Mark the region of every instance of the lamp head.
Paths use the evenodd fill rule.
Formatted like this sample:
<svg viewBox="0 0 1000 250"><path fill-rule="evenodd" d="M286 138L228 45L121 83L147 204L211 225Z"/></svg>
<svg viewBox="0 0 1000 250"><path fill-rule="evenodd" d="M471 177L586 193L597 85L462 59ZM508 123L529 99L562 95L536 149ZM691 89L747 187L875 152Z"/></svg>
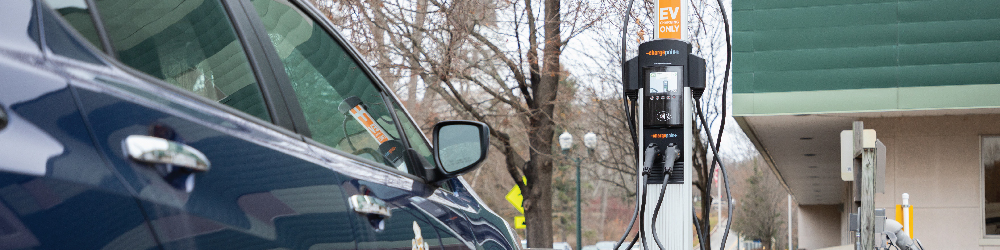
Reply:
<svg viewBox="0 0 1000 250"><path fill-rule="evenodd" d="M583 138L584 143L587 148L592 149L596 148L597 140L597 135L591 132L588 132L588 133L584 135L584 140Z"/></svg>
<svg viewBox="0 0 1000 250"><path fill-rule="evenodd" d="M572 146L572 135L565 131L558 137L558 141L560 146L562 150L567 150L571 148Z"/></svg>

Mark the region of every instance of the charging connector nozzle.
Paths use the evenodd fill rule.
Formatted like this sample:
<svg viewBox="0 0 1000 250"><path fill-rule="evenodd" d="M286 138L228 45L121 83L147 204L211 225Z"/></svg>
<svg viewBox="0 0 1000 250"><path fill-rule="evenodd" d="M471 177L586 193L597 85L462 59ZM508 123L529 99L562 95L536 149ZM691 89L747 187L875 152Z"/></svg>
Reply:
<svg viewBox="0 0 1000 250"><path fill-rule="evenodd" d="M666 148L663 153L663 170L667 179L673 173L673 167L679 155L679 151L677 150L677 146L671 142Z"/></svg>
<svg viewBox="0 0 1000 250"><path fill-rule="evenodd" d="M651 142L646 148L644 152L643 168L642 172L644 175L648 175L653 164L656 154L658 154L660 150L657 144Z"/></svg>

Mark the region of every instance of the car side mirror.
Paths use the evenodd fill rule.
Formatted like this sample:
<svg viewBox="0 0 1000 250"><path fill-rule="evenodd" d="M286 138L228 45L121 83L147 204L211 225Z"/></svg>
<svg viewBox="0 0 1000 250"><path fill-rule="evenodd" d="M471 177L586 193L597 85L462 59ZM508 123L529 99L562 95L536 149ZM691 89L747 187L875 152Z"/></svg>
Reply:
<svg viewBox="0 0 1000 250"><path fill-rule="evenodd" d="M443 121L438 123L434 126L433 133L434 158L436 167L443 175L435 178L431 181L438 181L454 177L473 170L486 159L490 143L489 144L490 134L489 127L484 123L472 121Z"/></svg>

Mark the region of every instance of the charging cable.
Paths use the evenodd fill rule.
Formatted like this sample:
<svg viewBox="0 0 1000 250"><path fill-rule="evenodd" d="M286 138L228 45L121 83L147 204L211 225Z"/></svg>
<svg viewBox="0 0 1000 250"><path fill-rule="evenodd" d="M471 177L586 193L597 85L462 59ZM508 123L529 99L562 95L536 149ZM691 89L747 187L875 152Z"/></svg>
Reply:
<svg viewBox="0 0 1000 250"><path fill-rule="evenodd" d="M719 153L717 145L713 141L711 133L707 126L707 123L702 111L700 99L695 99L697 115L708 138L709 144L713 152L713 163L717 162L722 173L722 177L725 185L727 198L728 208L727 215L728 219L726 225L725 231L723 235L720 249L724 249L727 238L731 228L732 220L732 213L733 207L728 174L724 165L719 158ZM720 135L721 137L721 130Z"/></svg>
<svg viewBox="0 0 1000 250"><path fill-rule="evenodd" d="M658 145L654 143L650 143L646 148L644 152L643 172L644 178L643 184L648 184L648 179L652 172L652 167L654 163L655 157L660 151ZM640 222L640 233L642 236L643 249L649 249L647 245L648 245L647 240L645 237L644 228ZM645 202L646 197L648 194L648 188L644 186L643 189L643 208L641 209L641 213L644 214ZM631 246L627 249L630 250ZM655 233L655 228L654 230L654 235ZM655 239L655 234L654 236L654 241ZM660 198L662 199L662 195Z"/></svg>
<svg viewBox="0 0 1000 250"><path fill-rule="evenodd" d="M664 176L663 183L661 187L660 194L653 213L652 220L652 230L654 240L660 250L665 249L659 239L656 228L658 214L662 204L669 178L673 172L673 167L678 155L677 147L671 143L671 144L667 146L663 153L663 168Z"/></svg>
<svg viewBox="0 0 1000 250"><path fill-rule="evenodd" d="M638 159L639 155L639 146L637 142L637 136L635 120L635 112L636 100L632 99L631 105L629 102L629 98L624 91L622 100L632 141L634 159ZM615 250L621 250L619 248L632 230L637 217L641 219L640 215L645 205L645 195L640 191L645 181L637 172L636 181L636 194L643 198L636 199L636 206L633 211L633 215L626 230L619 241L615 245ZM627 43L626 42L628 22L634 0L630 0L624 14L621 42L621 60L623 73L627 73L624 70L627 63L626 54ZM639 232L633 239L626 250L631 249L642 232L641 226ZM622 80L623 87L627 84L624 80L624 74ZM645 239L643 243L645 250ZM643 179L642 183L639 179Z"/></svg>

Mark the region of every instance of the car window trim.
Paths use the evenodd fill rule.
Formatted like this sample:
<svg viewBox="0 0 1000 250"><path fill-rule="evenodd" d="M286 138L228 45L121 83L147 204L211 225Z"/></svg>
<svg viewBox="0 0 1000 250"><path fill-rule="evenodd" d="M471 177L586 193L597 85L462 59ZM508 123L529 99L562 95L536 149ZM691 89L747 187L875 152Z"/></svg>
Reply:
<svg viewBox="0 0 1000 250"><path fill-rule="evenodd" d="M84 0L90 14L96 30L98 36L101 42L101 48L105 54L106 53L114 58L117 58L117 54L114 50L109 37L106 29L103 23L103 21L100 17L100 13L97 9L96 2L93 0Z"/></svg>
<svg viewBox="0 0 1000 250"><path fill-rule="evenodd" d="M287 98L289 91L282 89L282 76L276 72L274 65L267 52L267 46L261 42L261 38L254 26L254 16L250 16L241 0L219 0L233 28L246 56L257 81L272 121L277 126L298 132L292 110L290 110ZM283 80L287 82L287 76L284 76ZM284 73L283 68L280 73Z"/></svg>
<svg viewBox="0 0 1000 250"><path fill-rule="evenodd" d="M396 102L393 104L402 107L401 111L405 114L405 118L407 118L410 123L414 125L415 128L421 132L420 136L426 144L431 151L433 152L433 145L431 141L423 134L423 129L419 126L420 125L414 121L416 120L412 118L412 116L399 101L397 101L399 100L398 96L397 96L392 93L390 93Z"/></svg>
<svg viewBox="0 0 1000 250"><path fill-rule="evenodd" d="M406 135L401 123L395 112L394 101L389 98L392 98L388 96L385 91L379 91L381 97L386 107L395 127L400 138L398 138L408 149L412 149L414 147L409 143L409 139ZM417 164L416 163L420 162L419 159L412 159L411 154L407 153L403 156L407 158L407 167L411 173L420 174L422 169L416 169ZM422 164L419 165L423 168Z"/></svg>
<svg viewBox="0 0 1000 250"><path fill-rule="evenodd" d="M88 64L98 68L108 66L110 60L101 56L104 53L99 53L99 49L92 44L70 24L56 11L43 1L39 0L34 2L37 13L37 20L38 24L35 28L39 35L39 44L42 55L48 60L58 58L63 62L67 62L71 61L75 64ZM83 61L77 58L69 57L56 53L50 47L45 33L46 27L44 22L46 17L41 12L48 11L55 20L63 31L68 32L72 39L76 39L82 45L85 50L101 63L97 64L90 62Z"/></svg>
<svg viewBox="0 0 1000 250"><path fill-rule="evenodd" d="M388 165L364 158L360 156L348 153L319 142L312 139L308 137L302 137L304 142L320 149L325 150L332 153L337 155L355 160L370 166L395 173L425 184L427 183L423 178L415 175L411 173L401 171L395 168Z"/></svg>

